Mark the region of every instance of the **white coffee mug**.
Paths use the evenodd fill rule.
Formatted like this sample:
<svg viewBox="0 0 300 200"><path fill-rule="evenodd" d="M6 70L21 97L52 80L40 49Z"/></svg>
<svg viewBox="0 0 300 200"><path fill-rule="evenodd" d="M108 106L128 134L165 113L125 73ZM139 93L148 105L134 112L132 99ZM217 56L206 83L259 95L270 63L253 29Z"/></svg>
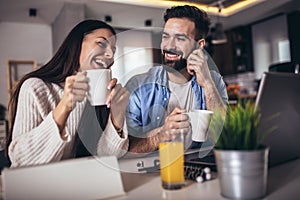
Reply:
<svg viewBox="0 0 300 200"><path fill-rule="evenodd" d="M91 105L93 106L100 105L105 105L106 103L107 98L109 94L110 90L107 88L109 83L111 79L111 70L107 69L90 69L92 70L87 70L87 77L89 80L88 84L89 84L88 96L88 100L89 100Z"/></svg>
<svg viewBox="0 0 300 200"><path fill-rule="evenodd" d="M206 141L208 132L208 130L212 115L213 115L213 111L205 110L192 110L186 113L188 114L190 120L192 132L192 140L198 142L202 142Z"/></svg>

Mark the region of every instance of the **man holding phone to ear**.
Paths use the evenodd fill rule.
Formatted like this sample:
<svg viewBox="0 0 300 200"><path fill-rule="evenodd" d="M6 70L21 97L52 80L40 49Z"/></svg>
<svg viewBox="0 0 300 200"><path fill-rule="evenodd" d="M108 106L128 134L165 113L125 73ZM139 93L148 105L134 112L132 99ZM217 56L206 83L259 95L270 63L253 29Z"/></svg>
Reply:
<svg viewBox="0 0 300 200"><path fill-rule="evenodd" d="M164 15L164 19L165 23L162 35L161 48L163 59L163 66L152 67L148 72L134 76L127 82L126 87L131 93L127 109L126 116L129 134L129 151L136 153L147 153L156 151L160 142L172 139L179 133L189 134L190 128L188 117L185 113L189 110L196 109L210 110L221 109L226 110L228 103L228 98L226 90L226 86L220 74L216 70L214 63L204 49L205 43L205 38L209 30L209 26L210 22L207 13L193 6L184 5L186 6L178 6L167 9ZM191 147L192 139L188 139L189 146Z"/></svg>

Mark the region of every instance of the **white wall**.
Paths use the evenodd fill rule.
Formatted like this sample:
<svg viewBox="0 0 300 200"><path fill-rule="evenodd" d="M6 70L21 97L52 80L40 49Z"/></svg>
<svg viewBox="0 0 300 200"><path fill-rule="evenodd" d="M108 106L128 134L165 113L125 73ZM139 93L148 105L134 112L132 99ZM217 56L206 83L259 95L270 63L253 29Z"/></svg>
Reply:
<svg viewBox="0 0 300 200"><path fill-rule="evenodd" d="M36 60L38 64L43 64L51 58L52 54L52 39L51 26L48 25L38 24L12 23L4 22L0 22L0 33L1 37L0 44L0 104L7 106L8 103L7 90L6 63L8 59L17 60Z"/></svg>
<svg viewBox="0 0 300 200"><path fill-rule="evenodd" d="M283 62L290 61L290 54L289 46L287 24L287 20L286 15L281 15L270 19L256 24L252 26L252 36L253 48L254 68L257 79L260 79L264 71L268 71L268 67L272 64Z"/></svg>
<svg viewBox="0 0 300 200"><path fill-rule="evenodd" d="M133 29L117 33L117 49L115 57L115 62L111 69L112 69L112 75L117 78L124 85L130 77L136 74L145 72L153 65L152 40L152 33L148 31L137 29Z"/></svg>
<svg viewBox="0 0 300 200"><path fill-rule="evenodd" d="M39 65L45 64L52 56L53 49L52 42L52 29L50 25L17 23L0 23L0 32L1 36L0 49L0 103L7 106L7 89L6 66L7 59L22 60L36 60ZM153 59L152 50L152 35L151 31L145 30L133 29L128 31L118 33L117 50L115 57L115 63L112 68L113 76L119 79L122 84L125 84L128 79L135 74L144 72L150 68L153 64L152 57Z"/></svg>
<svg viewBox="0 0 300 200"><path fill-rule="evenodd" d="M85 16L84 8L85 10L84 4L80 3L76 3L66 2L63 7L59 14L56 18L52 25L53 52L55 53L58 49L65 38L74 26L83 20L84 20Z"/></svg>

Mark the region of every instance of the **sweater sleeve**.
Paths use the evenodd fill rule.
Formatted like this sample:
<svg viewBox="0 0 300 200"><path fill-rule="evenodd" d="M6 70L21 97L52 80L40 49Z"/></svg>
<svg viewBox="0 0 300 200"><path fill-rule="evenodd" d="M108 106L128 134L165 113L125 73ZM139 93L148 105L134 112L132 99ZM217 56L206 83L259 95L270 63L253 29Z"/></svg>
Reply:
<svg viewBox="0 0 300 200"><path fill-rule="evenodd" d="M99 140L97 150L97 155L100 156L105 156L114 155L118 157L118 158L121 157L127 153L129 144L127 130L126 122L124 122L123 133L124 137L122 138L119 136L113 125L111 120L111 116L109 116L107 124L105 129Z"/></svg>
<svg viewBox="0 0 300 200"><path fill-rule="evenodd" d="M19 99L17 107L17 111L13 130L12 141L9 147L9 156L12 163L11 167L28 166L48 163L60 160L63 154L64 146L66 142L61 139L58 128L53 118L52 110L48 111L51 103L48 98L49 94L42 94L45 92L45 88L41 87L41 82L33 81L25 81L22 86L19 95Z"/></svg>

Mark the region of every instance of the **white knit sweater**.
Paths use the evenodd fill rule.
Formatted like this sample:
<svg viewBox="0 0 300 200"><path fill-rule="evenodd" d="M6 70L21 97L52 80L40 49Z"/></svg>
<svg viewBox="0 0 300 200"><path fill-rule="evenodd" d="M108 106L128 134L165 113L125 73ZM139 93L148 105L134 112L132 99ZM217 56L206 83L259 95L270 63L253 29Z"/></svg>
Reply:
<svg viewBox="0 0 300 200"><path fill-rule="evenodd" d="M48 86L40 79L36 78L30 78L23 83L20 91L15 121L13 130L12 141L9 147L9 155L12 163L11 167L27 166L44 164L74 157L72 151L74 144L75 134L80 122L82 114L86 105L86 99L82 102L77 104L69 116L64 130L68 135L68 140L66 141L61 139L58 127L53 118L52 112L59 102L63 94L63 89L56 84L52 84L53 88L50 90ZM109 116L108 122L98 142L97 151L97 156L112 155L120 157L126 153L128 149L128 137L125 133L125 138L120 138L113 126ZM124 132L127 133L126 127L124 127ZM89 134L87 130L85 134ZM100 124L98 128L100 129Z"/></svg>

